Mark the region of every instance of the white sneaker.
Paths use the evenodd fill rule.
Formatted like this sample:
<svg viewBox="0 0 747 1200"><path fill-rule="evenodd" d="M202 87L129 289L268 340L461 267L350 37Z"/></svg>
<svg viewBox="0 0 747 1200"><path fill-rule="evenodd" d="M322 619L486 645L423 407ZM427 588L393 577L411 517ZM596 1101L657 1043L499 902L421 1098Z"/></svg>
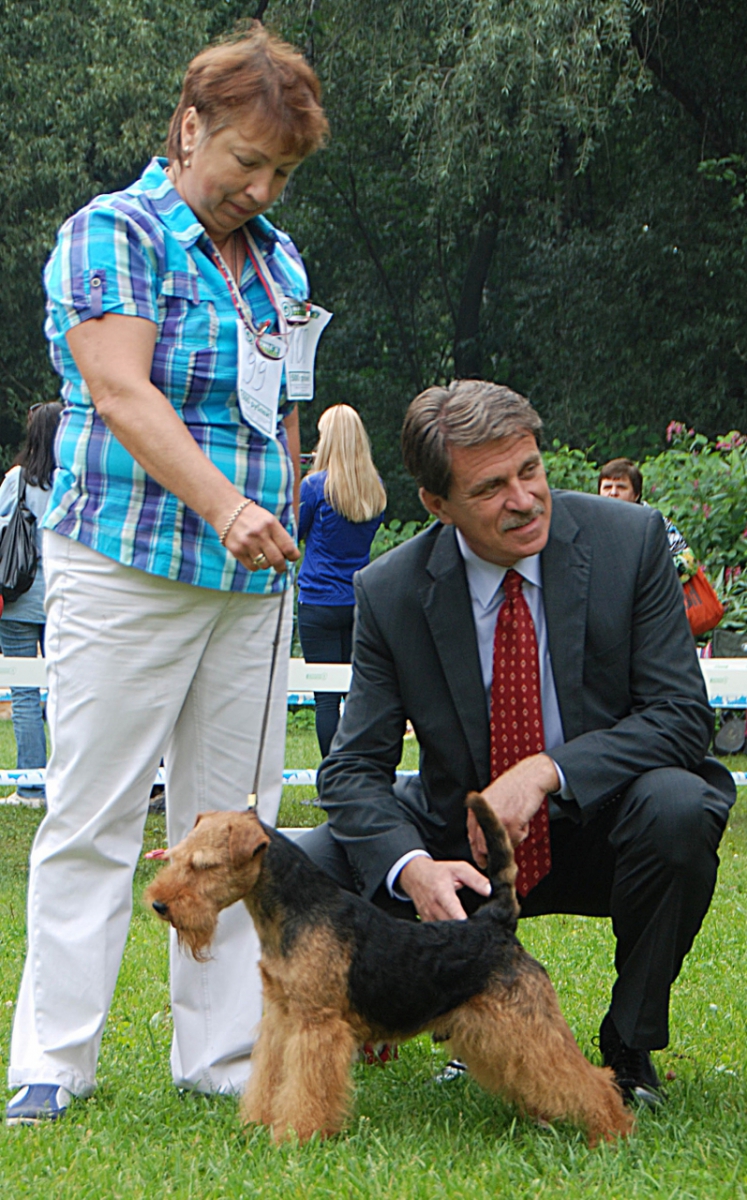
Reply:
<svg viewBox="0 0 747 1200"><path fill-rule="evenodd" d="M57 1120L64 1115L72 1097L68 1089L56 1084L32 1084L23 1086L8 1103L6 1109L6 1124L10 1126L19 1125L37 1125L44 1122Z"/></svg>
<svg viewBox="0 0 747 1200"><path fill-rule="evenodd" d="M6 797L0 797L0 805L11 806L24 806L37 809L44 807L45 803L44 797L26 797L20 796L16 791Z"/></svg>

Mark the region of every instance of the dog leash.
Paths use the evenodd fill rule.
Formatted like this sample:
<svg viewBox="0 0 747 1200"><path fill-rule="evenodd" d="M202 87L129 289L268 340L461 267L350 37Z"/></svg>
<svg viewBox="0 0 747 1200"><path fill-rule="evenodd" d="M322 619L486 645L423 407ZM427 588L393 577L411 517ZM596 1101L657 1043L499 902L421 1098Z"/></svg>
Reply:
<svg viewBox="0 0 747 1200"><path fill-rule="evenodd" d="M286 594L291 589L287 585L281 594L281 598L273 643L268 686L264 707L255 772L252 790L247 797L247 811L257 810L259 781L269 716L269 709L270 705L280 639ZM168 858L168 850L161 848L145 853L144 858L150 860Z"/></svg>
<svg viewBox="0 0 747 1200"><path fill-rule="evenodd" d="M282 592L273 644L268 685L263 714L255 772L252 790L247 797L247 809L256 810L258 803L259 782L269 717L269 711L280 639L286 594L289 589L287 585Z"/></svg>

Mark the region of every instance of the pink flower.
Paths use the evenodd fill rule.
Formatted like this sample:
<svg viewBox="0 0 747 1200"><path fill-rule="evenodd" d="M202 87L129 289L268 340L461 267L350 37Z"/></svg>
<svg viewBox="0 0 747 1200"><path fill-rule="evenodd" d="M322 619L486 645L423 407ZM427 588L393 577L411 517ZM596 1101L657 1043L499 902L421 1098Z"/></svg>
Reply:
<svg viewBox="0 0 747 1200"><path fill-rule="evenodd" d="M697 489L699 486L699 479L695 479L694 481L693 479L693 487Z"/></svg>
<svg viewBox="0 0 747 1200"><path fill-rule="evenodd" d="M722 450L730 450L736 448L744 443L746 439L737 432L734 432L730 438L725 439L721 439L716 442L716 448Z"/></svg>
<svg viewBox="0 0 747 1200"><path fill-rule="evenodd" d="M666 439L667 443L671 443L675 435L682 435L685 431L685 426L681 423L672 420L668 425L666 431Z"/></svg>
<svg viewBox="0 0 747 1200"><path fill-rule="evenodd" d="M706 518L706 519L710 517L712 509L710 505L705 502L702 506L702 510L703 514Z"/></svg>

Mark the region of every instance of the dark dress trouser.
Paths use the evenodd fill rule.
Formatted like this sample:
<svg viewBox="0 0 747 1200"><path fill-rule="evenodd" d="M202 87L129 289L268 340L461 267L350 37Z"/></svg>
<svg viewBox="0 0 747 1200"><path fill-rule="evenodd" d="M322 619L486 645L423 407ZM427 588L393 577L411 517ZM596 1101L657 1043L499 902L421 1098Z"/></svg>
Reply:
<svg viewBox="0 0 747 1200"><path fill-rule="evenodd" d="M584 825L563 817L551 820L552 871L522 900L521 917L560 913L611 917L616 941L616 981L613 987L610 1010L615 1025L626 1044L643 1049L658 1049L668 1045L668 1014L670 989L702 923L714 891L718 865L718 846L737 792L729 774L716 760L706 760L695 774L678 768L663 768L642 774L624 794L609 802ZM356 891L344 850L334 840L325 824L303 835L298 842L311 859L347 890ZM416 915L412 904L391 898L383 883L372 900L395 916L412 919ZM468 911L473 911L479 902L472 892L459 893Z"/></svg>

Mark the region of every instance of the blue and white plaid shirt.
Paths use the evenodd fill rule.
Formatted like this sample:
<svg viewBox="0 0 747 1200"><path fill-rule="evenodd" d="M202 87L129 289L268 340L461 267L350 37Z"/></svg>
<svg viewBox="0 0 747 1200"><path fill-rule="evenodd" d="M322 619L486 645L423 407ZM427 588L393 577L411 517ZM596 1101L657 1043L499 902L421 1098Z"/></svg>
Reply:
<svg viewBox="0 0 747 1200"><path fill-rule="evenodd" d="M212 258L214 249L206 231L166 177L164 159L153 159L139 180L121 192L96 197L63 225L44 277L48 299L46 327L53 366L62 377L65 407L56 441L57 469L44 526L83 543L122 564L193 585L224 590L265 593L284 589L287 577L271 571L248 573L220 544L216 533L205 521L147 474L102 423L67 345L65 334L77 323L109 313L145 318L159 326L150 379L166 396L206 455L242 493L273 513L293 533L292 493L293 475L283 420L290 410L282 390L276 439L266 439L243 422L237 402L237 315L226 284ZM282 294L302 300L309 296L304 265L292 240L262 216L249 221L249 228ZM263 286L247 259L240 286L256 324L276 318Z"/></svg>

